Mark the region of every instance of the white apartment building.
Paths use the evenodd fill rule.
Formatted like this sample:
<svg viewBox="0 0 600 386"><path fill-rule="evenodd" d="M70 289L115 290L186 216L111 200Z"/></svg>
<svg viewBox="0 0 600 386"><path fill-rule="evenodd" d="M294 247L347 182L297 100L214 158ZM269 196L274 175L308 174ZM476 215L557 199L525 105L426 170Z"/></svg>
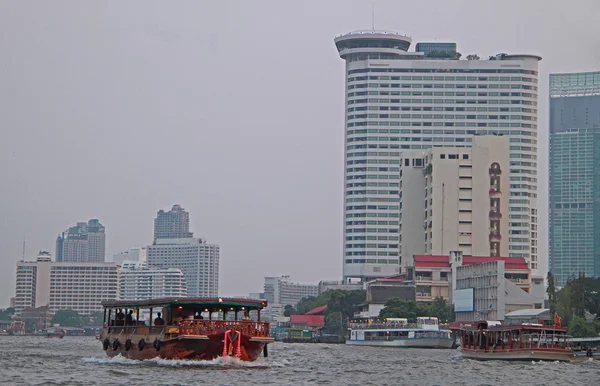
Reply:
<svg viewBox="0 0 600 386"><path fill-rule="evenodd" d="M16 283L15 310L18 315L23 309L47 306L54 312L61 310L73 310L88 315L93 312L102 311L101 300L116 300L118 292L117 265L110 263L53 262L49 253L41 252L36 261L21 261L17 262Z"/></svg>
<svg viewBox="0 0 600 386"><path fill-rule="evenodd" d="M293 283L288 275L278 277L265 277L264 288L264 292L263 296L267 300L269 305L290 305L294 307L304 298L311 297L315 297L319 295L319 285Z"/></svg>
<svg viewBox="0 0 600 386"><path fill-rule="evenodd" d="M204 240L195 238L171 238L169 239L156 239L154 244L146 247L147 262L149 267L168 268L180 269L186 279L188 296L193 297L214 297L218 296L219 286L219 246L214 244L207 244Z"/></svg>
<svg viewBox="0 0 600 386"><path fill-rule="evenodd" d="M340 56L345 62L345 109L344 253L343 278L359 278L363 280L397 273L399 269L400 242L399 237L399 177L401 153L406 150L439 147L470 147L474 136L494 133L509 136L510 148L510 206L504 217L509 219L513 230L523 231L520 240L509 244L509 256L525 257L537 268L537 232L525 234L537 216L537 158L538 68L539 56L498 54L486 60L458 60L452 43L428 43L426 52L409 52L412 38L388 31L359 31L338 36L334 40Z"/></svg>
<svg viewBox="0 0 600 386"><path fill-rule="evenodd" d="M121 252L113 255L113 262L119 265L122 265L124 261L131 261L143 263L147 263L147 257L146 255L147 251L146 247L138 247L136 248L132 248L126 251Z"/></svg>
<svg viewBox="0 0 600 386"><path fill-rule="evenodd" d="M172 268L149 268L143 263L125 261L118 272L119 282L119 300L139 300L174 297L187 297L187 288L184 276L180 269Z"/></svg>
<svg viewBox="0 0 600 386"><path fill-rule="evenodd" d="M509 149L509 136L474 136L471 147L438 147L426 150L410 150L402 153L400 171L400 219L401 265L404 270L413 265L413 256L421 254L446 255L450 251L460 251L469 256L509 256L510 243L521 241L522 235L528 236L530 231L524 231L512 225L509 219L510 188L509 173L510 166Z"/></svg>

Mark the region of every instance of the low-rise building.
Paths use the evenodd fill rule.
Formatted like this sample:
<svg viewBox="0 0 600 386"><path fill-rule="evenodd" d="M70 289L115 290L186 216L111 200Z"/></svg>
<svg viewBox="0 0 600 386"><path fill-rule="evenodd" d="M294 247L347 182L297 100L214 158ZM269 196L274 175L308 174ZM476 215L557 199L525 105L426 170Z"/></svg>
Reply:
<svg viewBox="0 0 600 386"><path fill-rule="evenodd" d="M318 286L313 284L307 284L293 283L288 275L277 277L265 277L264 288L264 298L271 304L290 305L295 308L299 301L305 298L318 296L319 294Z"/></svg>
<svg viewBox="0 0 600 386"><path fill-rule="evenodd" d="M187 289L184 276L180 269L172 268L148 268L145 264L137 262L135 263L124 261L123 266L119 271L119 300L143 300L156 298L179 297L187 297Z"/></svg>
<svg viewBox="0 0 600 386"><path fill-rule="evenodd" d="M542 304L536 304L536 298L517 286L514 282L506 278L505 266L510 264L503 260L492 260L483 262L456 267L455 273L456 277L456 282L453 293L453 301L455 308L455 321L460 322L470 322L483 319L488 320L503 321L507 313L521 309L542 308Z"/></svg>
<svg viewBox="0 0 600 386"><path fill-rule="evenodd" d="M354 318L371 318L378 317L380 312L385 306L385 302L389 299L395 297L407 300L415 300L415 283L411 280L407 280L406 275L402 274L394 275L375 279L366 283L366 302L360 305L354 315Z"/></svg>
<svg viewBox="0 0 600 386"><path fill-rule="evenodd" d="M365 284L360 282L331 281L322 280L318 284L318 293L321 294L329 290L345 290L349 291L354 290L361 290L365 288Z"/></svg>
<svg viewBox="0 0 600 386"><path fill-rule="evenodd" d="M21 261L17 262L15 305L15 313L19 316L24 309L48 306L51 312L70 309L87 315L97 311L102 311L101 300L116 300L118 292L118 280L117 265L112 263L66 262L53 262L50 253L41 251L36 261Z"/></svg>
<svg viewBox="0 0 600 386"><path fill-rule="evenodd" d="M529 267L524 258L520 257L482 256L466 256L454 251L449 255L414 255L414 266L407 268L407 277L413 279L416 285L416 301L425 303L430 302L436 297L440 296L452 303L452 279L457 267L487 262L500 261L505 261L505 266L504 277L521 289L526 292L530 292L531 282L531 276Z"/></svg>

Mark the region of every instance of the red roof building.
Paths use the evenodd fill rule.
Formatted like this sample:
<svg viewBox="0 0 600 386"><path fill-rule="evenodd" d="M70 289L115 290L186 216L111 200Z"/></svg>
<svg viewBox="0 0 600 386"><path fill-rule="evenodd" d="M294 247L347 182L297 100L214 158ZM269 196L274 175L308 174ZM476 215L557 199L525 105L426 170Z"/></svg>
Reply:
<svg viewBox="0 0 600 386"><path fill-rule="evenodd" d="M430 302L437 296L441 296L449 301L449 280L451 280L452 270L452 266L450 257L446 255L414 255L414 266L408 268L409 276L412 274L414 278L416 286L416 298L418 302ZM505 278L515 284L524 291L529 292L531 284L531 277L530 270L527 263L524 258L520 257L473 256L467 256L463 255L460 263L456 265L461 266L503 260L505 264Z"/></svg>
<svg viewBox="0 0 600 386"><path fill-rule="evenodd" d="M315 308L309 311L302 315L290 315L290 325L294 327L304 327L319 328L324 326L324 313L327 308L327 305L323 305Z"/></svg>

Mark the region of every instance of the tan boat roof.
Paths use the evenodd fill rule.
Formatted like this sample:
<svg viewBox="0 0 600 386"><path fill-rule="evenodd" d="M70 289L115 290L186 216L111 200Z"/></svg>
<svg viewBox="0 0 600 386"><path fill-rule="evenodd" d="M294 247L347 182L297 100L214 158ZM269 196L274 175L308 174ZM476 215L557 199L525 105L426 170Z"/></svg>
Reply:
<svg viewBox="0 0 600 386"><path fill-rule="evenodd" d="M268 305L266 300L260 300L237 298L212 298L190 297L179 297L177 298L166 298L142 300L106 300L101 302L102 306L106 308L143 308L160 307L183 306L196 306L200 308L204 308L213 310L227 308L233 308L237 310L244 308L248 310L256 310L264 308Z"/></svg>

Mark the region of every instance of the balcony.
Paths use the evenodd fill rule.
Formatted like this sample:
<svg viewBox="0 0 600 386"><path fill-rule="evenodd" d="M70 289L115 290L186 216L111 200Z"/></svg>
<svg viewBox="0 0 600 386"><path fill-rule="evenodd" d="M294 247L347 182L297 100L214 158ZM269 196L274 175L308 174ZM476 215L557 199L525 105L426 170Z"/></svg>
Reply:
<svg viewBox="0 0 600 386"><path fill-rule="evenodd" d="M489 235L489 240L492 241L500 241L502 238L501 234L498 232L491 232Z"/></svg>
<svg viewBox="0 0 600 386"><path fill-rule="evenodd" d="M489 218L494 219L499 219L503 216L502 215L499 211L494 210L490 210L489 214Z"/></svg>

